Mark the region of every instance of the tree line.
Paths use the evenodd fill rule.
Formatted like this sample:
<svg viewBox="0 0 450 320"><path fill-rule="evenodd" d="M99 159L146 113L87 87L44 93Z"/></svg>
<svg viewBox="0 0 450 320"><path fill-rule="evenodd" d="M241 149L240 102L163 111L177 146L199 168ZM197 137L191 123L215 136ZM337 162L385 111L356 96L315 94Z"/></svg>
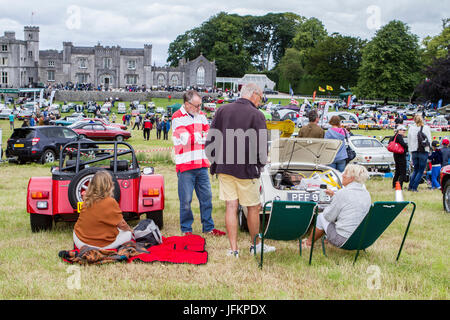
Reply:
<svg viewBox="0 0 450 320"><path fill-rule="evenodd" d="M263 73L277 83L277 89L288 93L290 86L296 94L311 94L320 86L324 87L328 85L333 88L333 96L344 90L350 90L359 97L371 98L422 100L436 102L441 99L446 103L450 103L450 19L443 19L441 33L435 36L428 36L420 43L418 36L412 33L409 26L402 21L394 20L381 27L370 40L335 33L329 33L318 18L307 18L294 13L269 13L263 16L240 15L221 12L211 17L200 25L178 36L169 46L167 63L176 67L181 59L194 59L201 54L211 61L215 60L218 77L241 77L247 73Z"/></svg>

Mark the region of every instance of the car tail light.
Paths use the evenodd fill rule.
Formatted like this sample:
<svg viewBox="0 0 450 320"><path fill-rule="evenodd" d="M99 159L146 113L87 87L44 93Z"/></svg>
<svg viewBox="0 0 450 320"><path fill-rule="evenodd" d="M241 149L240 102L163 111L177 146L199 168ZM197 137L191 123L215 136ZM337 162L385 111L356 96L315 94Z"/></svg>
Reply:
<svg viewBox="0 0 450 320"><path fill-rule="evenodd" d="M47 191L34 191L30 193L32 194L31 195L32 199L48 199L49 197L49 192Z"/></svg>
<svg viewBox="0 0 450 320"><path fill-rule="evenodd" d="M151 188L145 191L143 191L143 196L146 197L159 196L159 189L157 188Z"/></svg>
<svg viewBox="0 0 450 320"><path fill-rule="evenodd" d="M32 144L33 146L37 144L40 140L40 138L33 138L32 140Z"/></svg>

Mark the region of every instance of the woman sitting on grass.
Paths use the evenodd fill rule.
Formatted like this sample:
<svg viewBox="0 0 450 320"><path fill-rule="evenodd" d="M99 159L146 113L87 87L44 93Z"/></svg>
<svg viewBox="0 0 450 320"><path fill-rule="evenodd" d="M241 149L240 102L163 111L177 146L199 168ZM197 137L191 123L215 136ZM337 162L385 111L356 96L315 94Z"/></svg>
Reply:
<svg viewBox="0 0 450 320"><path fill-rule="evenodd" d="M348 164L342 176L342 183L344 187L335 193L331 190L326 190L326 193L332 197L331 204L321 213L317 216L317 219L314 242L326 234L328 242L337 247L342 247L366 216L370 209L371 203L371 197L364 184L369 177L367 169L360 165ZM303 242L305 246L310 247L312 243L312 231L310 237Z"/></svg>
<svg viewBox="0 0 450 320"><path fill-rule="evenodd" d="M114 190L114 186L111 174L105 170L101 170L94 175L84 196L84 202L78 219L74 227L73 236L74 243L79 250L82 246L87 246L99 249L116 249L121 245L131 240L133 236L133 231L123 218L122 212L117 201L113 198Z"/></svg>

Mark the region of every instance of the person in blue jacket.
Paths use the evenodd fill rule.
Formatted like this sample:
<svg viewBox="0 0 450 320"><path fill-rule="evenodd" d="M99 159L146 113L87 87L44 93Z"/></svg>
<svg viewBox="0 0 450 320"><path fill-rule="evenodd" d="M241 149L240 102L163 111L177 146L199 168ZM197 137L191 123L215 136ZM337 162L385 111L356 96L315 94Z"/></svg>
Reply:
<svg viewBox="0 0 450 320"><path fill-rule="evenodd" d="M341 128L341 121L339 116L332 116L329 123L332 127L325 132L324 139L337 139L342 141L342 144L332 164L329 164L329 166L341 172L344 172L347 162L346 138L348 134L344 128Z"/></svg>
<svg viewBox="0 0 450 320"><path fill-rule="evenodd" d="M167 140L168 140L168 133L170 129L170 123L171 122L167 121L167 117L165 120L164 118L163 126L164 138L162 139Z"/></svg>

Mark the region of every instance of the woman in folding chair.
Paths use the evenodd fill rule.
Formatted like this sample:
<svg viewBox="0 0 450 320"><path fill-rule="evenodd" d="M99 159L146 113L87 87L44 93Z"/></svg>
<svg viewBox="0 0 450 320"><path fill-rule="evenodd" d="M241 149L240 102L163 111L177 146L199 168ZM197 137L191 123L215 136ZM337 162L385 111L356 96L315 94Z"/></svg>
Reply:
<svg viewBox="0 0 450 320"><path fill-rule="evenodd" d="M342 183L344 187L335 193L330 190L326 191L328 195L332 196L332 201L330 205L324 209L324 211L317 216L316 228L315 232L314 241L318 240L325 234L328 242L337 247L341 247L347 240L363 220L369 211L371 206L371 197L364 184L369 176L367 169L361 165L348 164L345 169L342 176ZM303 247L310 247L312 243L313 232L312 231L310 237L303 242Z"/></svg>

